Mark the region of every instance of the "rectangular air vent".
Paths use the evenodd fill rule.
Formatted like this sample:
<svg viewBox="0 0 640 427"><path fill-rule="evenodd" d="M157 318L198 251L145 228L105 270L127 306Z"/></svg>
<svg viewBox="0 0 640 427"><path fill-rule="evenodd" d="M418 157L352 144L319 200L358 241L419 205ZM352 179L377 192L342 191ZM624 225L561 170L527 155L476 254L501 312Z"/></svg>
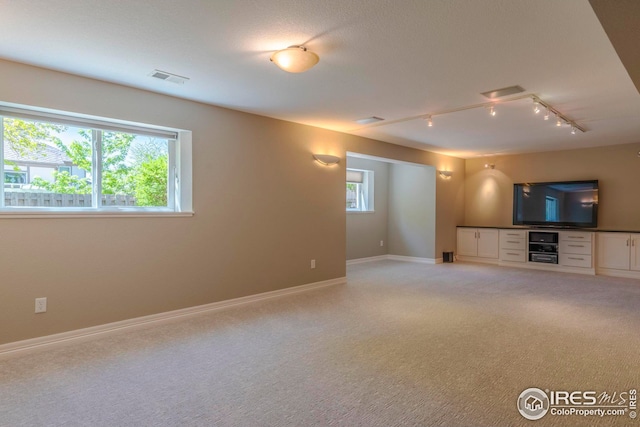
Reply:
<svg viewBox="0 0 640 427"><path fill-rule="evenodd" d="M385 120L385 119L379 117L373 116L371 117L355 120L356 123L364 125L378 122Z"/></svg>
<svg viewBox="0 0 640 427"><path fill-rule="evenodd" d="M177 84L183 84L190 79L187 77L181 76L156 69L148 75L152 77Z"/></svg>
<svg viewBox="0 0 640 427"><path fill-rule="evenodd" d="M490 99L494 99L506 96L524 92L526 90L518 85L503 88L489 91L481 93L481 94Z"/></svg>

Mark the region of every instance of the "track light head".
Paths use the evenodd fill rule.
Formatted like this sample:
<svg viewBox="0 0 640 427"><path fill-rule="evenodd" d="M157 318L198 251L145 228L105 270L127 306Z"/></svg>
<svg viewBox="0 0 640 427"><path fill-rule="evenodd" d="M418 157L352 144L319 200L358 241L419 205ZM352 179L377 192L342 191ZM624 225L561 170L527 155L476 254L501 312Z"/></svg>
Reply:
<svg viewBox="0 0 640 427"><path fill-rule="evenodd" d="M426 117L428 127L433 127L433 123L431 115L430 115Z"/></svg>
<svg viewBox="0 0 640 427"><path fill-rule="evenodd" d="M534 99L533 105L534 103L533 110L536 115L537 114L540 112L540 105L538 100Z"/></svg>
<svg viewBox="0 0 640 427"><path fill-rule="evenodd" d="M546 108L545 114L544 117L544 121L549 120L550 116L550 112L549 108Z"/></svg>
<svg viewBox="0 0 640 427"><path fill-rule="evenodd" d="M489 114L492 116L495 116L496 115L496 111L495 110L494 105L491 105Z"/></svg>

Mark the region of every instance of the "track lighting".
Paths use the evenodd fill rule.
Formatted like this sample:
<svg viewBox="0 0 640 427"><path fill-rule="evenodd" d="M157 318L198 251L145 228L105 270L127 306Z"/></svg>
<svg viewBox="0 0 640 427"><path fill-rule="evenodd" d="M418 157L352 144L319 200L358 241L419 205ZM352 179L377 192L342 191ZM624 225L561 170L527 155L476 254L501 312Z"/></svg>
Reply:
<svg viewBox="0 0 640 427"><path fill-rule="evenodd" d="M500 104L527 99L533 100L534 111L537 115L544 107L544 120L549 121L553 115L556 120L556 126L561 127L566 124L571 126L572 130L572 134L577 134L577 131L586 132L586 129L564 115L552 106L534 95L524 95L499 101ZM486 103L464 106L446 110L442 110L418 116L409 117L402 119L394 120L388 123L399 123L420 118L427 121L427 127L433 127L432 117L435 115L441 115L465 111L468 110L481 108L486 110L488 109L489 115L493 117L496 115L496 102L486 102Z"/></svg>

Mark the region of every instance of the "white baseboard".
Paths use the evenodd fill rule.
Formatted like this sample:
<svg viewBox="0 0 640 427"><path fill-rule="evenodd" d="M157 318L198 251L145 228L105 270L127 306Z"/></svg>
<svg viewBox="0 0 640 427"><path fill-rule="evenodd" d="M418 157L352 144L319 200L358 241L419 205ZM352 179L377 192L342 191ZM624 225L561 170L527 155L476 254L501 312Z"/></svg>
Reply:
<svg viewBox="0 0 640 427"><path fill-rule="evenodd" d="M383 255L371 257L354 259L346 261L346 265L350 265L371 262L386 260L390 260L408 262L414 262L428 264L436 264L443 263L443 259L441 258L434 259L428 258L413 257L396 255Z"/></svg>
<svg viewBox="0 0 640 427"><path fill-rule="evenodd" d="M375 256L371 257L361 258L349 260L346 261L346 265L350 265L364 263L379 261L389 259L387 255L382 255L378 256Z"/></svg>
<svg viewBox="0 0 640 427"><path fill-rule="evenodd" d="M498 258L491 258L471 257L460 255L456 256L456 260L464 262L470 262L479 263L492 264L497 265L499 262Z"/></svg>
<svg viewBox="0 0 640 427"><path fill-rule="evenodd" d="M596 268L596 274L605 276L618 277L625 278L640 279L640 271L623 270L604 268Z"/></svg>
<svg viewBox="0 0 640 427"><path fill-rule="evenodd" d="M439 263L437 259L426 258L416 257L405 256L393 255L387 255L388 259L391 260L408 262L412 262L428 264L434 264ZM442 259L440 259L440 262L442 262Z"/></svg>
<svg viewBox="0 0 640 427"><path fill-rule="evenodd" d="M329 286L347 283L346 277L339 278L292 287L223 301L140 317L66 332L0 345L0 356L12 355L46 347L58 346L66 343L92 339L99 335L134 329L151 324L162 324L180 318L229 308L299 293Z"/></svg>

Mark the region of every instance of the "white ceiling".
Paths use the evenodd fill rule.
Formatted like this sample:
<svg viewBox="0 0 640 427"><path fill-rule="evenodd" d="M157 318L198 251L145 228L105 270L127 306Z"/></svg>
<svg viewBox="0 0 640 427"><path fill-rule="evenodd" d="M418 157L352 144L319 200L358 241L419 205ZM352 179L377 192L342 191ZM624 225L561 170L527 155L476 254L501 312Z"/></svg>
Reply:
<svg viewBox="0 0 640 427"><path fill-rule="evenodd" d="M0 0L0 57L7 59L272 117L462 157L578 148L640 142L640 96L587 0L238 0ZM518 84L588 130L571 136L568 127L556 128L554 119L547 122L532 113L530 99L496 104L497 116L490 117L485 107L435 116L430 129L424 120L410 118L487 102L480 92ZM318 65L306 73L289 75L268 61L272 51L302 43L321 57ZM177 85L148 77L155 68L191 78L187 84ZM354 120L375 115L396 123L361 127Z"/></svg>

